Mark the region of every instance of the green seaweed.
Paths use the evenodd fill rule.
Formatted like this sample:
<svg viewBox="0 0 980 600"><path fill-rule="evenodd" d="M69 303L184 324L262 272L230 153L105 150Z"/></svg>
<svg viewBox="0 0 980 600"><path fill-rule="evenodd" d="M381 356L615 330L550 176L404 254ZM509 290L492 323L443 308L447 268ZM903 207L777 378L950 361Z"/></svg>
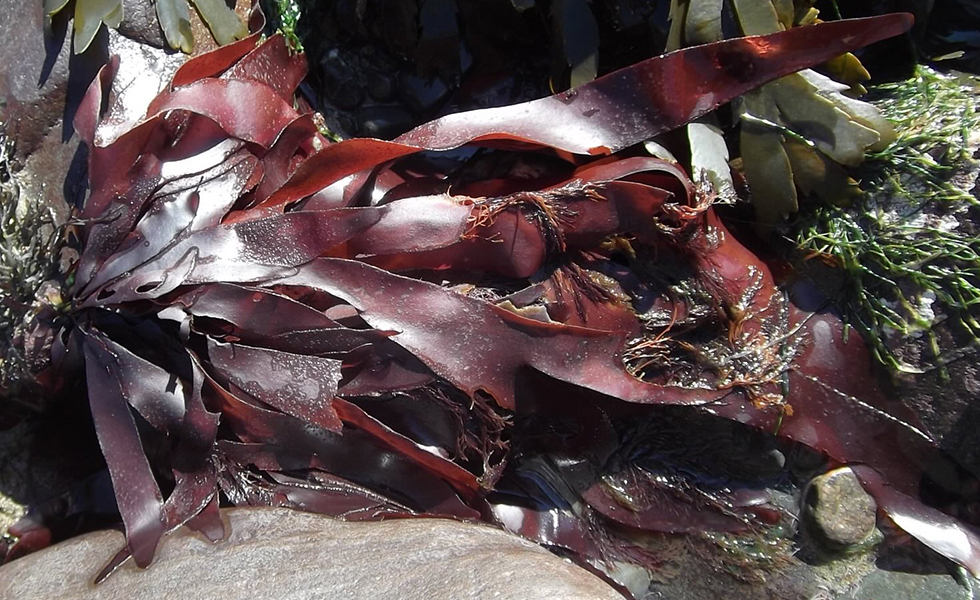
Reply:
<svg viewBox="0 0 980 600"><path fill-rule="evenodd" d="M80 54L86 51L104 22L108 28L118 28L124 16L123 0L76 0L74 7L74 34L73 53ZM248 26L221 0L190 0L209 28L216 41L222 46L248 35ZM170 46L188 53L193 51L194 41L190 25L190 15L187 0L156 0L155 4L160 25ZM69 5L68 0L44 0L45 18L49 20Z"/></svg>
<svg viewBox="0 0 980 600"><path fill-rule="evenodd" d="M845 274L846 296L843 302L851 323L865 335L879 361L897 372L920 372L939 368L973 350L980 339L980 325L977 318L980 301L980 239L949 222L954 213L978 204L978 200L963 188L969 183L957 180L977 166L969 151L972 133L980 129L975 80L946 75L921 65L910 80L875 87L872 92L881 98L875 104L898 125L899 135L885 150L871 154L859 173L867 195L853 206L815 206L796 223L795 243L810 257L822 257L840 267ZM896 352L895 334L900 341L924 334L934 356L930 365L907 365ZM937 324L933 304L966 334L966 344L946 352L940 349L935 328Z"/></svg>
<svg viewBox="0 0 980 600"><path fill-rule="evenodd" d="M866 91L860 83L871 77L855 56L847 52L822 66L832 78L808 69L773 81L741 97L734 105L737 118L741 170L750 190L758 228L766 232L799 210L799 197L816 196L825 202L839 202L851 198L856 186L842 167L859 165L868 149L880 150L894 138L894 131L873 106L847 95ZM811 0L731 0L732 15L744 35L761 35L816 23L818 13ZM718 0L673 0L671 7L672 25L667 46L709 42L724 38L722 13L725 3ZM727 200L734 186L728 170L728 155L721 132L711 134L709 129L691 137L693 171L696 181L707 179L721 198Z"/></svg>
<svg viewBox="0 0 980 600"><path fill-rule="evenodd" d="M9 169L9 161L14 146L0 129L0 397L20 398L21 394L7 393L18 388L28 377L24 377L26 366L16 340L23 336L28 316L38 308L38 296L44 294L44 283L56 274L58 265L59 241L52 211L35 200L21 196L18 186ZM60 304L60 298L50 296L47 301L52 304Z"/></svg>
<svg viewBox="0 0 980 600"><path fill-rule="evenodd" d="M296 52L303 52L304 48L301 40L297 33L297 28L299 20L301 16L301 10L296 0L274 0L269 3L271 17L278 30L282 33L290 47Z"/></svg>

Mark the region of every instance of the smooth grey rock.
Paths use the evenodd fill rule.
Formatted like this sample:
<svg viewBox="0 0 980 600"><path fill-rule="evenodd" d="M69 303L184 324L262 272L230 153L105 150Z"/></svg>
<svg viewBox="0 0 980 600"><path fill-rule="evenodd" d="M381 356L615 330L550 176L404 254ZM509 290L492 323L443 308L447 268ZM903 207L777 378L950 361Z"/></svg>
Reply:
<svg viewBox="0 0 980 600"><path fill-rule="evenodd" d="M123 19L118 29L121 34L140 43L160 49L167 48L167 44L157 18L155 6L151 0L124 0Z"/></svg>
<svg viewBox="0 0 980 600"><path fill-rule="evenodd" d="M367 523L349 523L291 510L266 508L225 510L232 532L227 541L213 545L184 529L164 540L153 565L144 572L128 562L102 584L93 587L92 578L123 543L122 534L110 530L81 536L0 567L0 598L102 600L157 600L161 598L192 598L196 600L331 599L397 600L534 599L622 600L621 596L595 576L525 540L489 527L436 519L414 519Z"/></svg>
<svg viewBox="0 0 980 600"><path fill-rule="evenodd" d="M69 79L69 62L78 63L81 59L70 60L70 42L66 41L67 19L55 20L53 35L45 35L42 2L24 2L20 0L0 0L0 32L4 45L4 60L0 62L0 119L5 125L8 137L17 140L15 160L22 163L23 157L33 154L50 128L57 126L62 122ZM98 49L96 40L93 51Z"/></svg>
<svg viewBox="0 0 980 600"><path fill-rule="evenodd" d="M841 550L860 545L865 542L874 531L876 523L876 504L870 495L866 493L854 473L849 468L839 468L812 479L806 494L807 509L805 515L812 532L831 549Z"/></svg>
<svg viewBox="0 0 980 600"><path fill-rule="evenodd" d="M966 585L958 583L952 576L940 574L925 575L892 571L876 571L864 579L854 590L839 599L842 600L969 600L977 596Z"/></svg>

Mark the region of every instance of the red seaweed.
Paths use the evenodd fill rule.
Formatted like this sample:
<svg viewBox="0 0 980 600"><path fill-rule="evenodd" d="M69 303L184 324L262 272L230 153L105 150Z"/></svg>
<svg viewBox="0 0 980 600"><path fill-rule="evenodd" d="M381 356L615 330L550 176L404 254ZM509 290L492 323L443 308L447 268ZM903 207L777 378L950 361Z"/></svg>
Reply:
<svg viewBox="0 0 980 600"><path fill-rule="evenodd" d="M860 479L899 526L978 575L978 541L971 527L921 503L915 496L927 460L941 455L913 418L876 390L863 344L840 340L841 322L830 314L807 314L786 302L765 265L735 239L678 165L628 151L651 136L679 127L761 84L908 29L910 16L841 21L690 48L644 61L567 92L527 103L444 116L389 142L364 138L329 144L291 99L306 67L278 35L259 43L256 35L188 61L139 119L130 120L123 106L99 113L118 61L104 67L78 112L75 127L90 148L91 195L79 213L83 242L67 309L48 324L58 331L54 370L82 361L92 414L126 530L127 544L102 575L130 556L146 567L164 533L186 524L216 540L224 534L216 512L219 490L229 503L288 506L354 519L425 515L487 520L593 561L609 552L603 523L648 531L737 530L769 514L759 493L719 494L708 512L651 487L641 468L621 472L632 507L615 498L604 469L621 440L609 415L669 405L737 421L814 448L840 463L857 463ZM657 282L612 260L615 240L649 253L656 268L681 269L716 310L702 322L720 330L729 354L691 376L636 365L644 350L669 345L697 352L670 328L694 313L694 300L653 292L652 307L672 317L653 337L638 305ZM465 145L549 155L568 164L539 180L456 183L424 168L391 170L403 157ZM533 431L539 418L578 422L570 435ZM146 436L165 436L168 443L148 454ZM342 193L322 191L347 177ZM965 541L950 546L949 531Z"/></svg>

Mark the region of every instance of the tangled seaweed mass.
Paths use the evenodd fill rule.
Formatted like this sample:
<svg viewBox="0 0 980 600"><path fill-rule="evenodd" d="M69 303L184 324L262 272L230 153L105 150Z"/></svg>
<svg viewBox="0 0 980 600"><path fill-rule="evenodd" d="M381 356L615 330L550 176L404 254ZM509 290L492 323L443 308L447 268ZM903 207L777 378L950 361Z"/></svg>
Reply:
<svg viewBox="0 0 980 600"><path fill-rule="evenodd" d="M775 283L766 264L735 239L716 214L711 201L676 164L645 155L636 144L683 124L766 82L908 29L907 14L842 21L690 48L642 62L565 93L527 103L445 116L387 142L367 138L328 143L293 93L305 75L305 62L276 35L260 43L257 34L186 62L163 92L137 107L131 98L102 110L117 62L105 66L78 111L75 127L90 148L91 194L76 219L81 245L66 298L40 315L27 346L49 363L39 378L52 389L81 372L128 542L102 576L129 557L148 566L163 535L185 525L220 539L219 490L229 504L289 506L357 520L426 515L489 521L593 563L612 556L643 562L631 531L746 530L775 512L758 491L733 489L677 494L644 469L638 433L620 426L658 405L679 405L706 418L735 420L818 450L837 462L851 464L882 510L911 535L980 575L980 542L968 525L918 499L924 467L946 459L908 411L877 390L864 347L855 335L845 344L837 316L800 310ZM469 152L466 169L444 159L446 151Z"/></svg>

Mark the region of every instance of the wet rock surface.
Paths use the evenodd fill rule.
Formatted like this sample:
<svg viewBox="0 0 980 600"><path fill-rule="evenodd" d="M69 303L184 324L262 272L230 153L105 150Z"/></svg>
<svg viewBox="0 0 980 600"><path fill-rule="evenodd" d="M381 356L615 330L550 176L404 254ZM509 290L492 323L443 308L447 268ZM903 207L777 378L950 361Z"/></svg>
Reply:
<svg viewBox="0 0 980 600"><path fill-rule="evenodd" d="M118 29L120 34L142 44L151 46L158 49L163 49L167 47L166 41L158 22L154 3L150 0L124 0L124 17Z"/></svg>
<svg viewBox="0 0 980 600"><path fill-rule="evenodd" d="M857 478L850 469L842 468L829 472L814 479L807 490L805 515L811 532L831 550L844 550L863 544L874 531L876 520L876 504L870 495L865 492Z"/></svg>
<svg viewBox="0 0 980 600"><path fill-rule="evenodd" d="M321 598L391 600L492 598L511 599L546 598L616 600L622 597L593 575L520 538L487 527L442 520L413 519L371 523L345 523L310 514L282 509L235 509L224 512L233 532L226 541L213 545L184 530L165 539L154 564L145 571L127 563L98 587L91 584L92 578L124 542L121 533L105 531L82 536L0 568L0 598L132 599L191 596L200 600L287 598L294 600Z"/></svg>
<svg viewBox="0 0 980 600"><path fill-rule="evenodd" d="M951 575L925 575L910 573L878 571L868 576L852 591L841 598L841 600L945 600L960 598L966 600L977 597L978 589L976 582L963 581L959 582Z"/></svg>
<svg viewBox="0 0 980 600"><path fill-rule="evenodd" d="M914 377L906 377L898 383L908 404L916 410L929 432L938 439L942 448L966 468L975 473L980 471L980 446L977 442L976 432L980 429L980 376L976 352L971 352L945 366L945 370L936 370ZM956 325L944 322L935 327L940 349L944 352L954 352L973 343ZM931 482L945 494L957 495L965 482L961 474L950 472L933 472ZM933 352L927 345L927 340L912 340L902 350L903 356L914 364L920 361L924 363L931 359ZM980 179L975 178L974 194L980 197Z"/></svg>
<svg viewBox="0 0 980 600"><path fill-rule="evenodd" d="M418 4L408 2L389 7L373 2L344 2L326 3L300 2L302 13L299 30L311 63L310 95L332 130L343 136L394 138L414 126L442 114L474 108L505 105L547 95L550 52L548 37L535 35L542 22L535 10L525 13L507 3L446 2L441 0Z"/></svg>

